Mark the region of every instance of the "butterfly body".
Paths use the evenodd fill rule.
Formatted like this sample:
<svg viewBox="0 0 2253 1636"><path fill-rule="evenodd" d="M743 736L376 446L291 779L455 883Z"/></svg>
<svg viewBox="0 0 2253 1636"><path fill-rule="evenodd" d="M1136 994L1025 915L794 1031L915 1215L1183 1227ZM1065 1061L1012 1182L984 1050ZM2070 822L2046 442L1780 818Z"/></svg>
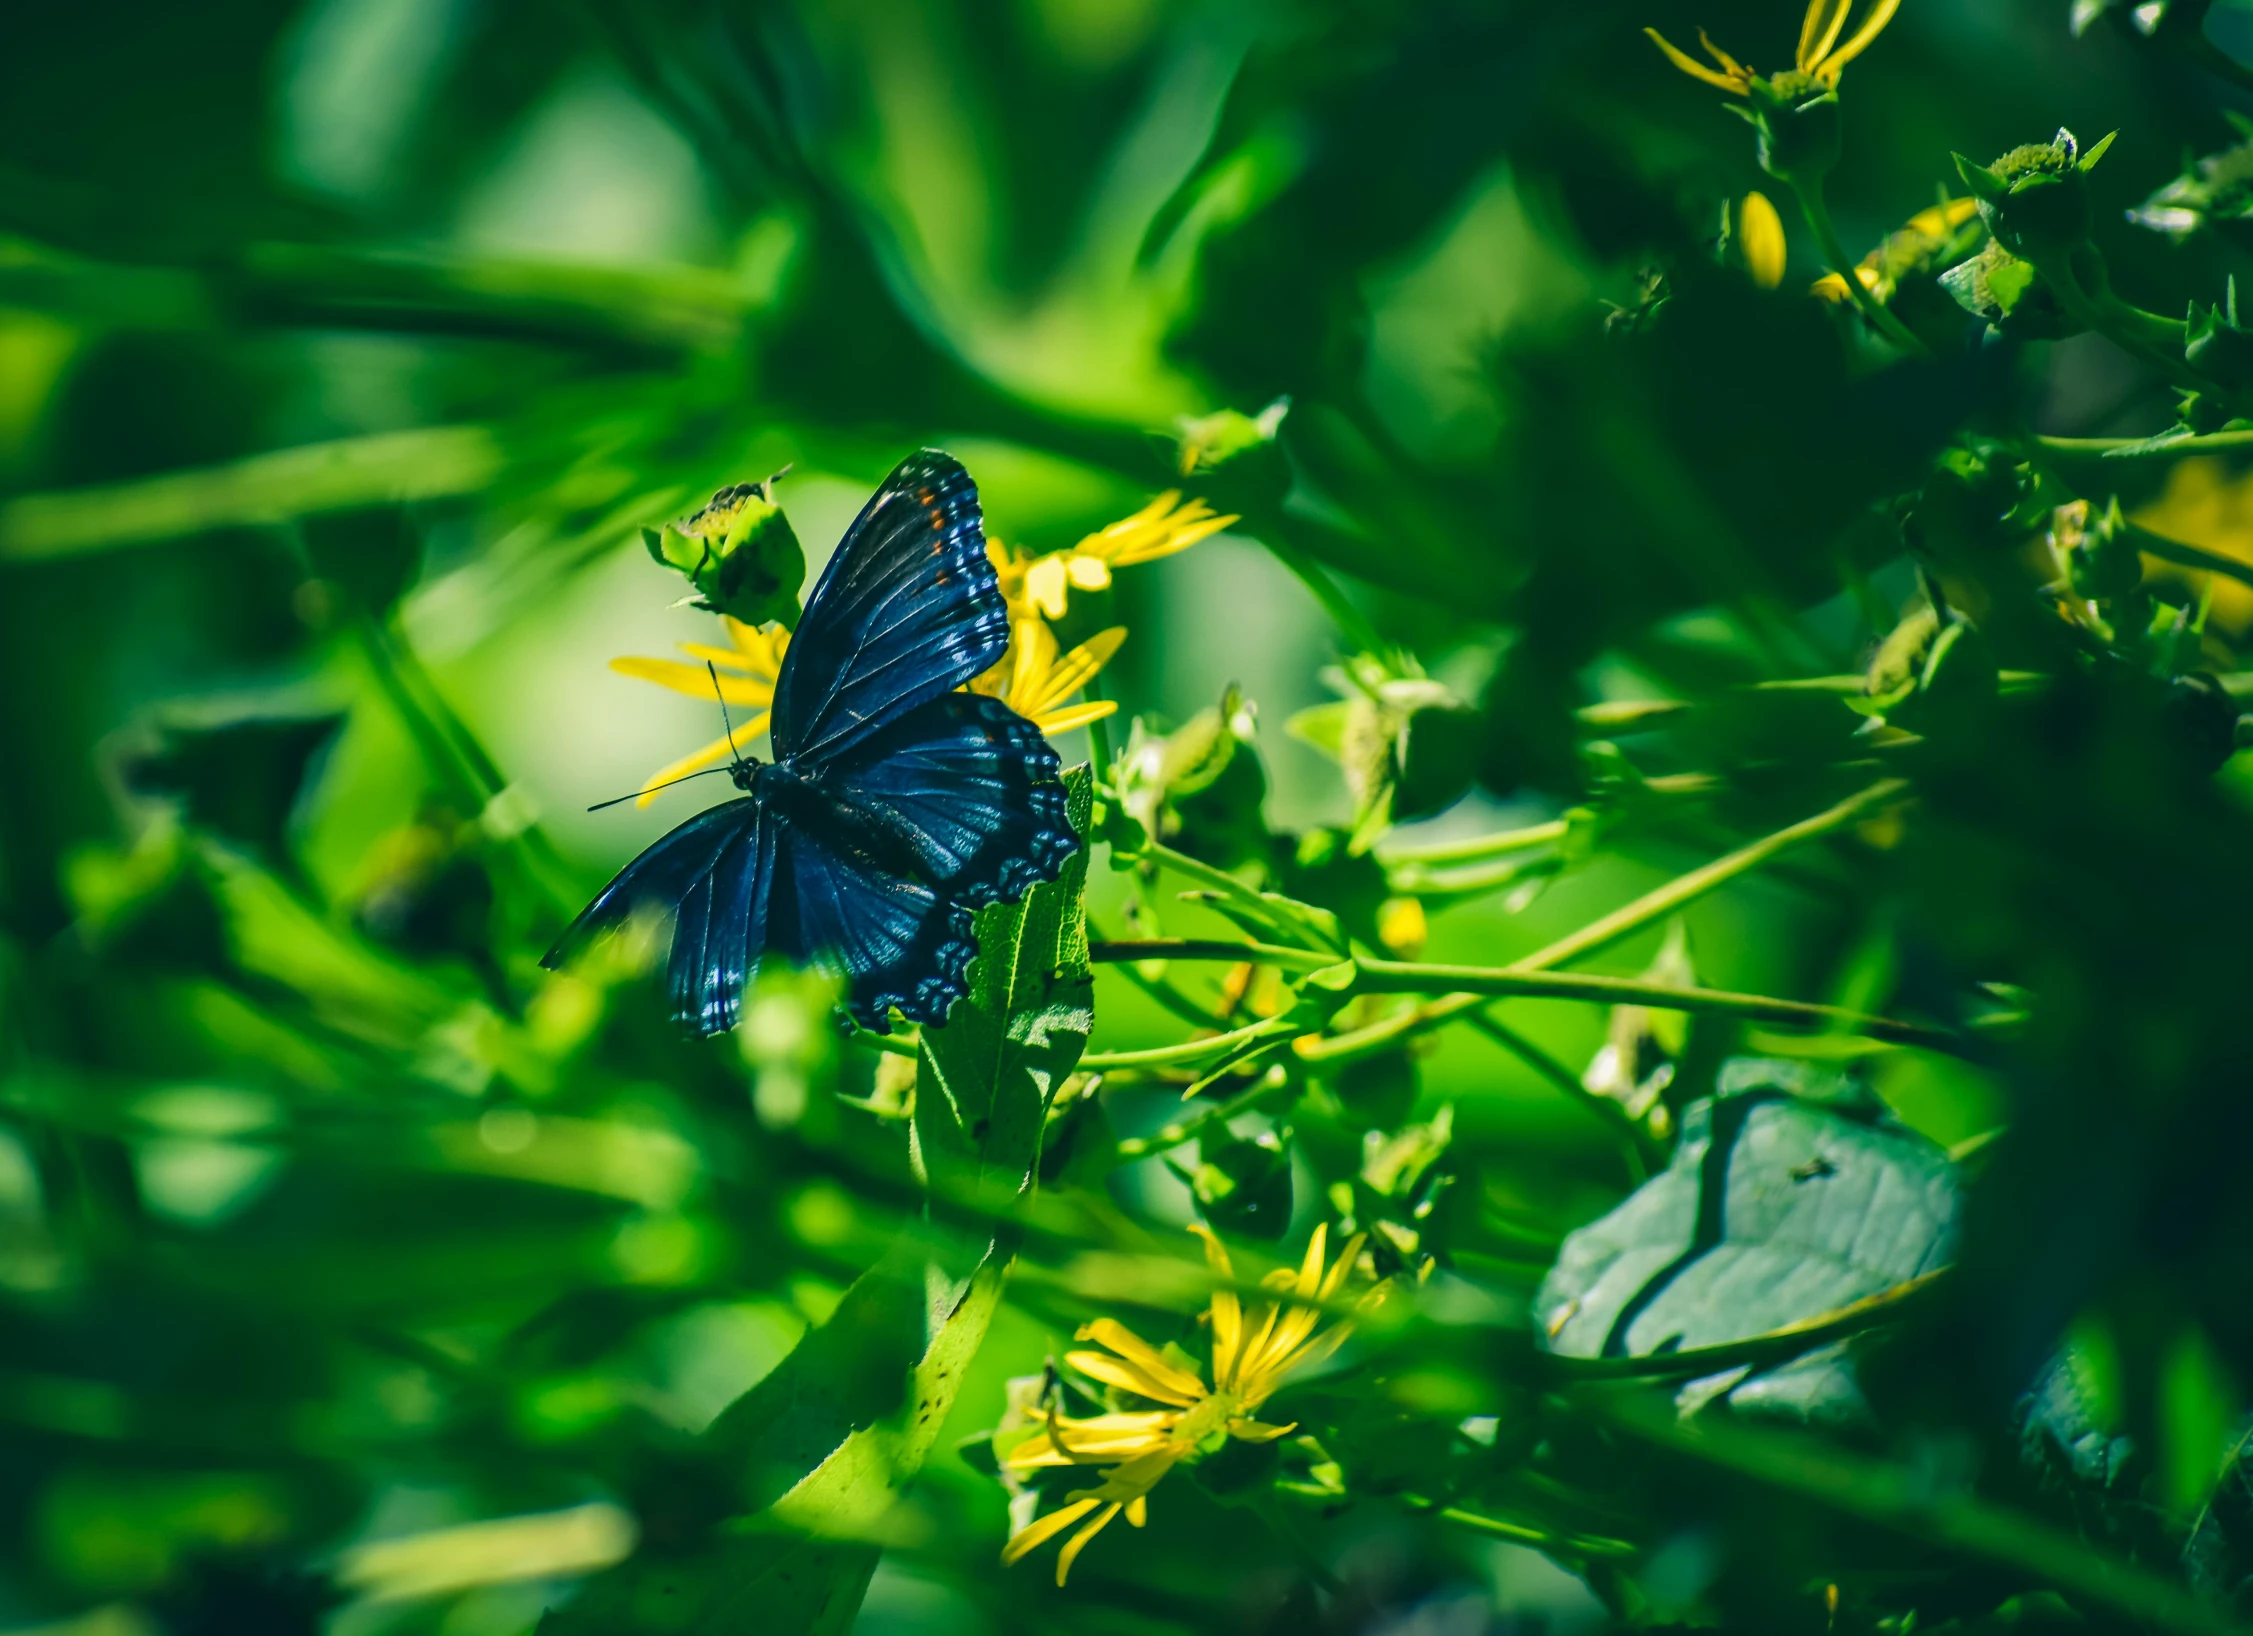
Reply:
<svg viewBox="0 0 2253 1636"><path fill-rule="evenodd" d="M860 1020L882 1030L891 1008L918 1022L939 1023L967 985L972 912L1055 877L1079 843L1068 822L1056 755L1036 728L996 699L954 691L997 661L1008 643L1008 613L987 555L974 483L953 458L925 449L897 467L850 528L809 600L776 682L771 732L774 760L738 759L729 770L742 796L699 813L636 857L587 908L545 959L548 965L646 903L672 911L675 925L668 977L676 1017L706 1034L734 1026L743 989L767 951L841 972Z"/></svg>

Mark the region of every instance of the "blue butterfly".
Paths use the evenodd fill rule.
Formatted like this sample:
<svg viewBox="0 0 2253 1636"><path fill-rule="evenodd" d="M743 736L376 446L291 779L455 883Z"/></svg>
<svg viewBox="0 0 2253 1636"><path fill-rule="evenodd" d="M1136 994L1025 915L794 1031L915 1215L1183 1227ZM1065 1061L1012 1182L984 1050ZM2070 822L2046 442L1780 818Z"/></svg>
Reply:
<svg viewBox="0 0 2253 1636"><path fill-rule="evenodd" d="M737 760L730 773L744 796L701 812L647 848L590 903L542 961L549 967L646 904L674 912L668 986L675 1017L706 1035L734 1026L744 989L766 951L836 971L850 980L849 1007L865 1025L885 1031L890 1007L919 1023L943 1024L976 950L971 913L1055 878L1077 847L1056 756L1037 727L995 698L954 691L1003 656L1010 618L986 549L976 486L959 461L928 448L903 460L862 509L819 579L781 664L771 710L772 763Z"/></svg>

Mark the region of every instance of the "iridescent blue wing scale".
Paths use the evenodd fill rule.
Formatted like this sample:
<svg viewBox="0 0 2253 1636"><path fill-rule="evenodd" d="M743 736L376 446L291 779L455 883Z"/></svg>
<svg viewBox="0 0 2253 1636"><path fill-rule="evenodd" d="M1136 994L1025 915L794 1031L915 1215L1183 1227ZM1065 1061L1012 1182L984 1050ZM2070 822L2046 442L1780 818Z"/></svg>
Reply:
<svg viewBox="0 0 2253 1636"><path fill-rule="evenodd" d="M1035 883L1054 879L1079 843L1069 823L1058 758L1038 728L995 698L951 692L916 707L862 740L822 772L821 788L852 806L914 857L920 877L970 909L1013 900Z"/></svg>
<svg viewBox="0 0 2253 1636"><path fill-rule="evenodd" d="M951 1005L966 990L968 969L976 950L970 911L919 881L887 871L818 839L804 825L785 825L779 835L770 925L774 948L806 963L828 966L850 979L852 1012L865 1026L887 1032L889 1007L918 1023L942 1024Z"/></svg>
<svg viewBox="0 0 2253 1636"><path fill-rule="evenodd" d="M674 829L629 863L577 918L541 962L552 969L597 934L623 923L640 907L658 907L674 915L675 929L668 975L674 1013L682 1021L710 1034L734 1026L742 993L766 944L767 903L772 882L776 823L758 800L746 797L710 808Z"/></svg>
<svg viewBox="0 0 2253 1636"><path fill-rule="evenodd" d="M986 550L976 486L959 461L927 448L902 461L861 511L827 565L792 638L777 680L771 731L775 757L811 771L915 706L949 692L992 666L1008 646L1009 616Z"/></svg>
<svg viewBox="0 0 2253 1636"><path fill-rule="evenodd" d="M674 1016L707 1036L733 1028L739 1016L742 996L767 945L768 904L772 879L777 823L756 799L738 804L752 808L752 823L737 832L719 854L710 870L697 879L681 902L669 964L669 985Z"/></svg>

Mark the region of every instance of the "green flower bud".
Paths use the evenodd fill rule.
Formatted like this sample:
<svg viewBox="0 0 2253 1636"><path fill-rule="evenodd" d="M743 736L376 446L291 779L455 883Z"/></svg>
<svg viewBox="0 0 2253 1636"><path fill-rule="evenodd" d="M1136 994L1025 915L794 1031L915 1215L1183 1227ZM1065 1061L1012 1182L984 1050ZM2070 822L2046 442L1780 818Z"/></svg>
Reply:
<svg viewBox="0 0 2253 1636"><path fill-rule="evenodd" d="M1228 407L1202 417L1179 417L1180 473L1185 476L1218 470L1248 453L1274 444L1290 405L1290 398L1281 396L1254 417Z"/></svg>
<svg viewBox="0 0 2253 1636"><path fill-rule="evenodd" d="M1991 168L1977 165L1960 154L1953 156L1962 181L1981 202L1981 210L1995 239L2007 250L2031 260L2066 256L2087 240L2094 219L2085 178L2114 139L2109 134L2084 155L2072 134L2061 127L2051 143L2024 145L2000 157Z"/></svg>
<svg viewBox="0 0 2253 1636"><path fill-rule="evenodd" d="M2094 512L2085 500L2056 508L2050 542L2068 585L2076 595L2090 602L2107 602L2128 596L2140 587L2144 573L2142 558L2115 496L2102 512Z"/></svg>
<svg viewBox="0 0 2253 1636"><path fill-rule="evenodd" d="M644 542L652 559L683 574L698 593L694 605L757 626L773 619L794 630L799 612L798 594L805 575L804 553L785 514L772 498L772 488L780 473L762 483L732 485L717 492L710 502L689 517L660 529L643 529Z"/></svg>
<svg viewBox="0 0 2253 1636"><path fill-rule="evenodd" d="M1745 106L1729 105L1756 130L1758 162L1768 174L1786 183L1811 184L1819 181L1837 166L1842 150L1842 130L1839 100L1835 89L1804 73L1788 72L1748 82Z"/></svg>
<svg viewBox="0 0 2253 1636"><path fill-rule="evenodd" d="M2253 334L2238 327L2234 276L2229 283L2224 306L2203 309L2194 301L2189 304L2186 326L2185 358L2195 369L2228 388L2253 387Z"/></svg>
<svg viewBox="0 0 2253 1636"><path fill-rule="evenodd" d="M2080 326L2069 318L2053 291L2035 266L1990 238L1978 254L1939 275L1939 284L1963 309L1986 320L1997 333L2024 340L2061 339L2079 332Z"/></svg>

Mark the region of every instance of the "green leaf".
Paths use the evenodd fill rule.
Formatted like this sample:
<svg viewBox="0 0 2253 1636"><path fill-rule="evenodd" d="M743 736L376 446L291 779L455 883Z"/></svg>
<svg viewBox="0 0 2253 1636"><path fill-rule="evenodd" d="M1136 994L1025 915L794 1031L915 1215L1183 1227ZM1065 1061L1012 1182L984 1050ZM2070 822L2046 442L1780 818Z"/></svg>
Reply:
<svg viewBox="0 0 2253 1636"><path fill-rule="evenodd" d="M1047 1103L1083 1053L1093 1022L1093 989L1083 898L1087 856L1084 841L1056 881L1035 886L1017 903L989 906L977 918L980 953L971 971L969 992L953 1007L944 1026L924 1029L915 1132L928 1186L939 1196L1000 1211L1031 1184ZM1066 773L1069 821L1083 838L1092 826L1092 775L1084 765Z"/></svg>
<svg viewBox="0 0 2253 1636"><path fill-rule="evenodd" d="M1673 1162L1608 1215L1568 1236L1534 1306L1552 1350L1571 1357L1641 1356L1727 1344L1778 1330L1890 1289L1946 1264L1954 1249L1959 1201L1953 1166L1939 1147L1896 1125L1795 1098L1782 1071L1798 1066L1738 1059L1724 1067L1722 1095L1689 1108ZM1841 1354L1808 1354L1747 1382L1724 1376L1697 1397L1727 1392L1734 1407L1793 1419L1861 1416L1860 1396Z"/></svg>

